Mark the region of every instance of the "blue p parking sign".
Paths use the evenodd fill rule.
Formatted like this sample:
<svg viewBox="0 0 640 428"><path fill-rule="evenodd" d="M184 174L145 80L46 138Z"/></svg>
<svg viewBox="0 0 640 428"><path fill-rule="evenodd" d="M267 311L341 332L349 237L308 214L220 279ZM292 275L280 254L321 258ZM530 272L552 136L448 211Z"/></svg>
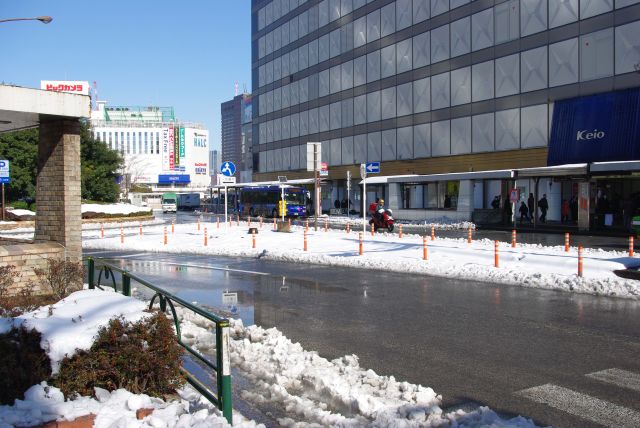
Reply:
<svg viewBox="0 0 640 428"><path fill-rule="evenodd" d="M2 184L6 184L10 183L10 178L9 161L7 160L0 160L0 183Z"/></svg>

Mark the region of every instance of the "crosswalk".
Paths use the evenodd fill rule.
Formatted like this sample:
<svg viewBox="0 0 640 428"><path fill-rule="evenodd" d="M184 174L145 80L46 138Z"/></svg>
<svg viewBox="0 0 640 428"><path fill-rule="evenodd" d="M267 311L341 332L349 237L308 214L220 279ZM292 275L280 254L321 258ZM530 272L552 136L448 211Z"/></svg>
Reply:
<svg viewBox="0 0 640 428"><path fill-rule="evenodd" d="M544 384L516 392L515 394L538 403L544 404L577 417L608 427L624 427L635 428L640 427L640 412L617 404L554 384ZM640 374L616 368L612 368L584 375L587 377L631 391L640 392Z"/></svg>

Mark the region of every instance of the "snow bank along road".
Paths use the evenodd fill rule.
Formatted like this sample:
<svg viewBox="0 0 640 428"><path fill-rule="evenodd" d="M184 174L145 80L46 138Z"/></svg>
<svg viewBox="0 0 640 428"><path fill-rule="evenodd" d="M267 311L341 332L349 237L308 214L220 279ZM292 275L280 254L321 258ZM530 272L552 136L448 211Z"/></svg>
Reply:
<svg viewBox="0 0 640 428"><path fill-rule="evenodd" d="M287 339L276 329L266 330L256 326L244 327L240 320L232 320L230 349L232 365L252 381L252 387L242 391L244 399L258 403L272 403L284 414L277 420L281 426L402 427L480 427L484 426L530 428L536 427L532 421L521 417L503 419L485 406L468 412L460 410L445 413L440 407L441 397L428 387L397 381L391 376L380 376L371 370L361 368L355 355L329 361ZM223 427L227 425L213 408L199 407L193 393L180 392L181 400L168 403L142 395L135 396L121 389L112 393L96 388L96 399L85 397L63 397L59 390L42 385L31 387L23 400L17 400L13 406L0 406L0 427L36 425L49 420L72 419L91 413L97 415L95 426L99 428L116 427ZM1 319L0 331L5 331L12 325L22 324L29 328L35 328L42 333L42 343L47 345L48 354L56 366L62 355L72 355L77 348L86 349L91 346L91 338L113 317L121 315L134 321L145 316L143 303L108 291L82 290L49 307L43 307L12 320ZM212 352L215 341L213 324L178 307L181 320L182 334L186 341L201 352ZM143 406L158 409L140 422L134 419L135 411ZM243 427L254 426L235 413L233 425Z"/></svg>
<svg viewBox="0 0 640 428"><path fill-rule="evenodd" d="M469 242L465 239L438 238L426 240L428 261L423 259L423 237L406 234L401 238L395 234L377 233L373 237L370 232L363 233L363 255L359 255L359 233L333 230L326 231L309 229L307 233L308 251L304 251L304 227L292 225L292 233L275 233L270 222L262 226L252 223L258 230L253 248L253 237L247 234L248 223L234 223L227 227L213 223L200 223L200 232L196 223L162 226L144 226L141 236L138 226L123 229L122 240L119 229L105 230L105 237L101 238L100 230L84 230L83 235L83 248L90 249L129 250L253 257L264 257L273 260L308 263L431 275L540 288L634 298L640 297L640 282L620 278L613 274L614 270L640 266L640 258L628 257L627 252L584 249L583 277L577 277L578 266L577 247L571 247L567 253L562 246L553 247L530 244L519 244L513 249L508 241L499 243L499 267L494 267L495 252L494 241L482 240ZM163 234L166 226L167 233L166 246ZM205 227L207 242L205 246Z"/></svg>

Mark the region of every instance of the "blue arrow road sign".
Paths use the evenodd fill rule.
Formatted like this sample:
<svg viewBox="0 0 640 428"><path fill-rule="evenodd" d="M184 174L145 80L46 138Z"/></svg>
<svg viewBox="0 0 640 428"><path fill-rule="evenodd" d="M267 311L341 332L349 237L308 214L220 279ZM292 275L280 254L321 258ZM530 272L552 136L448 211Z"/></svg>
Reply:
<svg viewBox="0 0 640 428"><path fill-rule="evenodd" d="M236 170L236 167L234 163L229 161L227 161L222 163L221 168L221 173L225 176L229 176L229 177L234 175Z"/></svg>
<svg viewBox="0 0 640 428"><path fill-rule="evenodd" d="M368 162L365 167L366 173L380 173L380 162Z"/></svg>

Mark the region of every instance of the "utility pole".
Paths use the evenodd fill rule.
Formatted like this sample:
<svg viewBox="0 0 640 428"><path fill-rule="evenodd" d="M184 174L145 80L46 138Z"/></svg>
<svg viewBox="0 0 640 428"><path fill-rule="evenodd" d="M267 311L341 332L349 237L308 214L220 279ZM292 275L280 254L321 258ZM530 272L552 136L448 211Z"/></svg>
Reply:
<svg viewBox="0 0 640 428"><path fill-rule="evenodd" d="M315 182L314 189L314 196L315 200L314 202L315 206L314 213L314 230L317 231L318 225L318 210L320 205L319 202L319 181L318 158L318 152L317 154L318 145L316 144L313 151L314 157L314 184Z"/></svg>

